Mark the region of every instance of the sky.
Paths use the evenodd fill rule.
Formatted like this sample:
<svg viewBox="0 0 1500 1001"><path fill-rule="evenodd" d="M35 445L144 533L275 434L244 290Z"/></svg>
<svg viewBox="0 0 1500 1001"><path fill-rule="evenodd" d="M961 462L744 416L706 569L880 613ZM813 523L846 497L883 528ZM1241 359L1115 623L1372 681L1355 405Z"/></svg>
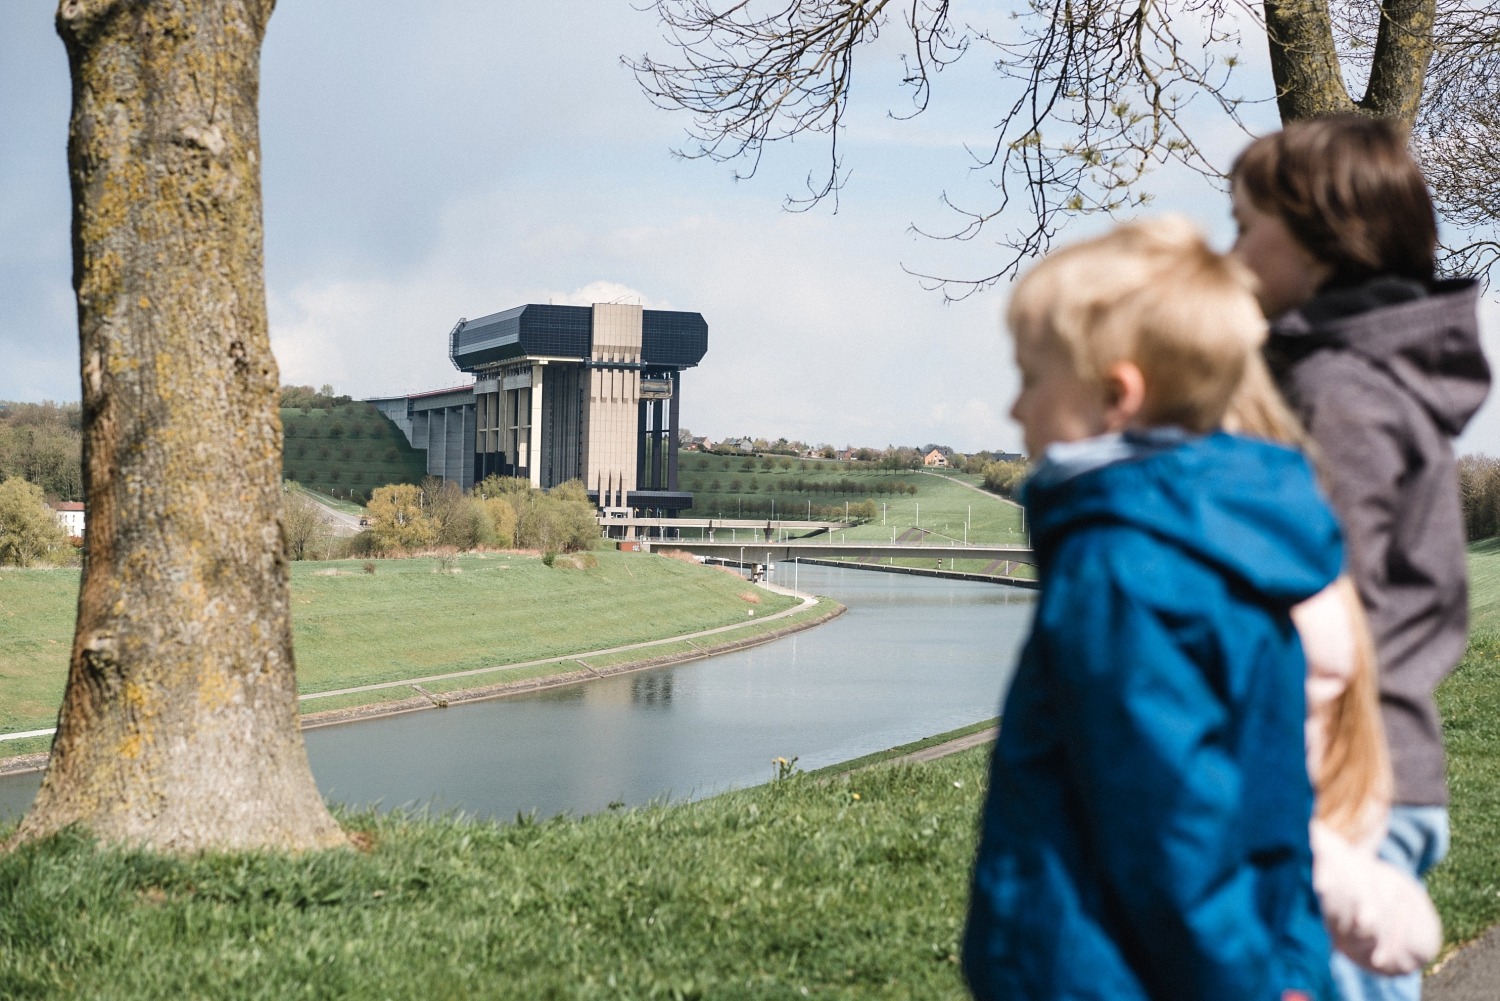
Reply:
<svg viewBox="0 0 1500 1001"><path fill-rule="evenodd" d="M367 397L417 392L466 383L447 357L447 334L455 323L530 302L579 304L615 300L702 313L709 324L709 353L683 381L682 424L712 438L743 435L855 446L943 444L964 451L1020 449L1020 433L1007 414L1018 380L999 322L1007 294L1003 284L951 304L902 269L965 278L993 273L1005 255L988 235L967 242L935 241L912 230L945 231L959 224L940 196L980 205L990 194L965 147L985 148L1003 95L985 53L976 51L936 77L930 111L907 122L889 117L906 109L891 32L859 67L844 148L849 177L838 203L792 214L782 204L825 164L826 143L820 136L769 148L754 179L736 181L732 165L676 157L688 120L651 106L620 57L668 54L655 15L624 0L552 0L544 5L445 0L279 0L262 52L261 126L269 322L282 381ZM65 154L70 87L65 53L53 30L51 0L0 2L0 400L79 399L77 328L70 284L69 201ZM1152 210L1188 213L1224 248L1233 236L1225 197L1192 175L1163 175ZM1493 453L1500 438L1500 403L1491 400L1459 442L1460 451ZM1246 139L1242 133L1205 119L1209 147L1226 164ZM1492 295L1482 309L1489 352L1500 359L1500 305ZM1268 76L1262 46L1250 39L1243 54L1249 81ZM1273 106L1250 109L1252 128L1274 129ZM997 4L958 13L1004 20Z"/></svg>

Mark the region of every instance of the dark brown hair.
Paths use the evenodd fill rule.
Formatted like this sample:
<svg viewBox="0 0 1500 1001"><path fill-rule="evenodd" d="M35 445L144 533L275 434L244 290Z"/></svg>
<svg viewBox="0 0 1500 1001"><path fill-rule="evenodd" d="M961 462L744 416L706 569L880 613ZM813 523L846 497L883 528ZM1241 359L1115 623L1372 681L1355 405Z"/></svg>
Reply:
<svg viewBox="0 0 1500 1001"><path fill-rule="evenodd" d="M1294 237L1319 259L1333 267L1330 285L1351 285L1382 274L1424 282L1432 281L1437 238L1435 210L1423 176L1408 148L1406 129L1393 120L1345 113L1291 124L1281 131L1257 139L1239 155L1230 174L1236 192L1249 198L1257 210L1280 218Z"/></svg>

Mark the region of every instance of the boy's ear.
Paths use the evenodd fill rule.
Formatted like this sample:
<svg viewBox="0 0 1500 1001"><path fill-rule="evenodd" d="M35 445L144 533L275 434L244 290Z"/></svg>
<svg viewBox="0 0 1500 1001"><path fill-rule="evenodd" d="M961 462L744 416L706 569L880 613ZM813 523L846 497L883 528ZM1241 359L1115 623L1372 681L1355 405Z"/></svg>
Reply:
<svg viewBox="0 0 1500 1001"><path fill-rule="evenodd" d="M1104 418L1107 430L1113 432L1134 426L1144 408L1145 396L1145 381L1143 373L1135 363L1127 360L1113 362L1106 373L1104 386L1106 404Z"/></svg>

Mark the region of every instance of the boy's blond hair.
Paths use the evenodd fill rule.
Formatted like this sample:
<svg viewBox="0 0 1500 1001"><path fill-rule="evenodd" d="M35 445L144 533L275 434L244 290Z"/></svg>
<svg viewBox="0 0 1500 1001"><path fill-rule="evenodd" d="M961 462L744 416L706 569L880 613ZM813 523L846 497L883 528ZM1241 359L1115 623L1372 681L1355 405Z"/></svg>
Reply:
<svg viewBox="0 0 1500 1001"><path fill-rule="evenodd" d="M1006 322L1020 346L1061 349L1083 381L1102 385L1114 363L1132 361L1144 376L1145 398L1139 421L1146 426L1176 425L1197 433L1217 428L1241 378L1247 355L1265 339L1266 323L1255 298L1253 275L1238 262L1210 248L1192 224L1176 216L1122 225L1106 235L1063 248L1037 263L1014 287Z"/></svg>

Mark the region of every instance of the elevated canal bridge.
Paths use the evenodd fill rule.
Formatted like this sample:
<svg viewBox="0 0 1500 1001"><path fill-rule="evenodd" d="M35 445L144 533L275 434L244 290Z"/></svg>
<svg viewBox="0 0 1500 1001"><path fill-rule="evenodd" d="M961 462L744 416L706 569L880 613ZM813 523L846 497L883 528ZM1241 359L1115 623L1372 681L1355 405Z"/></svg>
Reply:
<svg viewBox="0 0 1500 1001"><path fill-rule="evenodd" d="M1035 565L1034 553L1027 544L972 544L916 530L903 531L901 540L848 540L839 538L846 523L797 519L654 518L604 515L598 520L608 536L637 544L643 549L675 549L723 562L744 565L762 565L798 559L850 559L867 563L890 558L921 560L985 560L995 565L1001 575L1009 574L1016 564Z"/></svg>
<svg viewBox="0 0 1500 1001"><path fill-rule="evenodd" d="M1029 546L1017 545L942 543L911 543L868 541L810 541L800 540L778 541L712 541L688 539L644 540L643 548L682 550L698 555L739 563L773 563L799 559L853 558L865 563L885 558L948 560L954 559L998 561L1035 565L1033 551Z"/></svg>

